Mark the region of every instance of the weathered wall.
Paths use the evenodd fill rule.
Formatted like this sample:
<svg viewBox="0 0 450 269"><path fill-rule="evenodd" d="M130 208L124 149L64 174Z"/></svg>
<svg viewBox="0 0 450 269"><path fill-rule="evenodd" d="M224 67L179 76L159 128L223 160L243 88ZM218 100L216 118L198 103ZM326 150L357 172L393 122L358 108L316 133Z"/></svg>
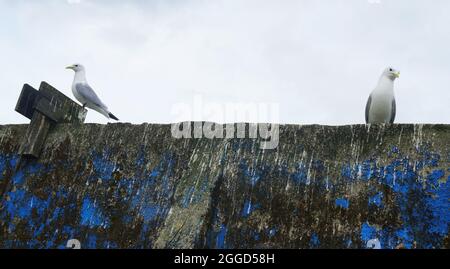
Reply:
<svg viewBox="0 0 450 269"><path fill-rule="evenodd" d="M245 139L173 139L168 125L136 125L124 124L102 125L87 124L83 125L60 125L50 134L41 159L27 162L15 172L19 159L16 153L26 129L24 125L0 126L0 248L65 248L67 240L78 239L82 248L361 248L380 243L381 248L449 248L450 194L450 125L344 126L340 127L314 126L280 126L280 145L277 150L259 150L259 140Z"/></svg>

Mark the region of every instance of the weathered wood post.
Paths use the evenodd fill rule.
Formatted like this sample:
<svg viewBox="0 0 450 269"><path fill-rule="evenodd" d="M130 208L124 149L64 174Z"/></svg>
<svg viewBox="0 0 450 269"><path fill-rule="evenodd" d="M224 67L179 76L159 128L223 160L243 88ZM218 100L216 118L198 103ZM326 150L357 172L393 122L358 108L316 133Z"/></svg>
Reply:
<svg viewBox="0 0 450 269"><path fill-rule="evenodd" d="M38 158L41 152L48 134L54 124L61 123L83 123L87 114L87 110L53 87L46 82L42 82L40 86L39 91L27 84L24 85L15 109L19 113L30 119L31 121L19 150L19 154L23 156L28 156Z"/></svg>

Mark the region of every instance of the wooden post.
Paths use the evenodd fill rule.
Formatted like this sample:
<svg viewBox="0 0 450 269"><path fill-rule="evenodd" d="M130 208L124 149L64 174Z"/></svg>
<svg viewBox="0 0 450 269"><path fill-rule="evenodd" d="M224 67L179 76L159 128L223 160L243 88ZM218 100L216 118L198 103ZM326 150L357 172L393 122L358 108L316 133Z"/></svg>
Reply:
<svg viewBox="0 0 450 269"><path fill-rule="evenodd" d="M37 111L35 111L23 141L21 145L19 150L19 154L28 156L39 157L41 150L42 149L49 131L53 123L43 114Z"/></svg>
<svg viewBox="0 0 450 269"><path fill-rule="evenodd" d="M83 123L87 114L87 110L83 108L79 105L50 85L46 82L42 82L38 91L29 85L25 83L16 106L16 111L30 119L31 121L18 153L23 156L28 156L38 158L44 146L48 134L54 125L60 123Z"/></svg>

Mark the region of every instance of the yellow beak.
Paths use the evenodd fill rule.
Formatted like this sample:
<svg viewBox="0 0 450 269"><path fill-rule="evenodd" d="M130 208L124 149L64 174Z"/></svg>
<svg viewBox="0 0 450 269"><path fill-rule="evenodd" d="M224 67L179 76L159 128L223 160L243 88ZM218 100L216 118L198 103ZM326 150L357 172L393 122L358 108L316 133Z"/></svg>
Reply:
<svg viewBox="0 0 450 269"><path fill-rule="evenodd" d="M396 72L395 74L394 72L394 76L397 78L401 77L400 76L400 72Z"/></svg>
<svg viewBox="0 0 450 269"><path fill-rule="evenodd" d="M66 69L72 69L73 71L74 67L72 64L71 66L67 66Z"/></svg>

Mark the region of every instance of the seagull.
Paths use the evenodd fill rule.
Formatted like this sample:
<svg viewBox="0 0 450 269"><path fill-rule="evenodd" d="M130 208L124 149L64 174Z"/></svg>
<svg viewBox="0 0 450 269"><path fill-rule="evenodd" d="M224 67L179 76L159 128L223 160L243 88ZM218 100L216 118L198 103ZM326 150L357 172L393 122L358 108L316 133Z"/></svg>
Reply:
<svg viewBox="0 0 450 269"><path fill-rule="evenodd" d="M72 85L72 92L75 97L83 106L83 108L87 107L92 109L102 114L109 119L113 119L117 121L120 120L110 112L109 112L108 108L99 98L93 90L88 84L86 79L84 66L80 64L74 64L65 68L70 69L76 72L74 78Z"/></svg>
<svg viewBox="0 0 450 269"><path fill-rule="evenodd" d="M365 114L365 119L367 124L386 123L394 123L396 112L396 105L394 93L394 82L396 78L399 78L400 72L388 66L383 72L380 78L377 86L370 95L366 105Z"/></svg>

